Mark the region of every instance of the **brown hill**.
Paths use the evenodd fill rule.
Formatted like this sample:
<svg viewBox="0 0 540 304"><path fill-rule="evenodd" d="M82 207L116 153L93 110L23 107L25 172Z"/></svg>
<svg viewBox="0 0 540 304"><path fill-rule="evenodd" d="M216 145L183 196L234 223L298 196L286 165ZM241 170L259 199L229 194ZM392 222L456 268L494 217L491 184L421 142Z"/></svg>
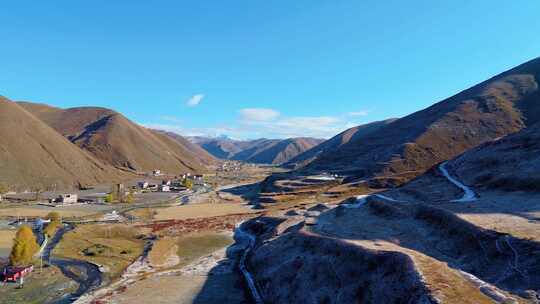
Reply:
<svg viewBox="0 0 540 304"><path fill-rule="evenodd" d="M397 119L386 119L388 120L378 121L358 126L348 129L318 145L298 155L287 162L287 165L299 167L298 166L307 165L318 157L325 154L331 153L340 147L348 143L348 142L357 140L363 137L396 120Z"/></svg>
<svg viewBox="0 0 540 304"><path fill-rule="evenodd" d="M119 113L108 109L92 107L82 107L66 109L55 108L45 105L22 102L21 105L81 148L89 152L99 159L118 168L141 172L145 172L155 169L159 169L166 173L177 173L186 171L193 172L204 172L206 168L194 153L174 139L166 135L145 128L134 123Z"/></svg>
<svg viewBox="0 0 540 304"><path fill-rule="evenodd" d="M290 139L278 140L260 140L252 142L251 146L236 154L232 158L232 159L255 163L277 164L281 164L286 162L298 155L311 148L320 144L323 140L311 138L288 138Z"/></svg>
<svg viewBox="0 0 540 304"><path fill-rule="evenodd" d="M349 180L370 178L374 186L384 186L400 184L424 172L435 164L454 157L468 149L475 147L485 142L517 131L538 121L540 117L540 106L536 106L540 99L537 81L540 76L540 57L499 75L423 110L397 120L373 132L359 140L353 140L339 148L332 153L323 155L310 164L307 169L311 171L327 170L344 174L350 177Z"/></svg>
<svg viewBox="0 0 540 304"><path fill-rule="evenodd" d="M159 133L164 134L172 138L187 150L191 152L202 164L207 165L214 165L219 161L204 149L198 145L193 143L184 137L176 133L167 131L159 130L152 130Z"/></svg>
<svg viewBox="0 0 540 304"><path fill-rule="evenodd" d="M121 172L99 161L89 154L83 151L63 137L57 132L17 104L1 96L0 99L0 182L16 189L51 188L55 186L59 188L73 186L79 183L84 184L90 184L117 179L125 177L126 173Z"/></svg>
<svg viewBox="0 0 540 304"><path fill-rule="evenodd" d="M237 153L241 151L248 145L249 141L240 141L234 140L227 138L211 138L199 136L195 136L193 137L189 137L189 140L198 145L210 154L215 157L219 159L229 159L233 157Z"/></svg>

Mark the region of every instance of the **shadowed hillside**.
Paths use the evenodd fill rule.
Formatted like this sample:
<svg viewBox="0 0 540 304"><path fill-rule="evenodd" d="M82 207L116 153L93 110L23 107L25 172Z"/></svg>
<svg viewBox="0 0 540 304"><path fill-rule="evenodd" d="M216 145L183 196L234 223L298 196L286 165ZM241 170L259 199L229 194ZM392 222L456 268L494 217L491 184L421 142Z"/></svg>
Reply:
<svg viewBox="0 0 540 304"><path fill-rule="evenodd" d="M468 184L477 187L500 189L510 191L540 191L540 123L537 123L532 126L518 133L510 135L500 139L486 143L472 150L466 152L455 159L449 162L449 166L454 173Z"/></svg>

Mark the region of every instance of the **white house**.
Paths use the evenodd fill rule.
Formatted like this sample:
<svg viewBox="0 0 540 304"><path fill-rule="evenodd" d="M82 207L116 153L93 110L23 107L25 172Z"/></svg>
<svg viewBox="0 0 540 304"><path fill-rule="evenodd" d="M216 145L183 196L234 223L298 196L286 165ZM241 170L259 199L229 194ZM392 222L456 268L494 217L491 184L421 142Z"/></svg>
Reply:
<svg viewBox="0 0 540 304"><path fill-rule="evenodd" d="M159 190L162 192L170 192L171 190L169 185L160 185Z"/></svg>
<svg viewBox="0 0 540 304"><path fill-rule="evenodd" d="M76 194L61 194L55 201L56 203L69 204L77 203L78 199L78 195Z"/></svg>

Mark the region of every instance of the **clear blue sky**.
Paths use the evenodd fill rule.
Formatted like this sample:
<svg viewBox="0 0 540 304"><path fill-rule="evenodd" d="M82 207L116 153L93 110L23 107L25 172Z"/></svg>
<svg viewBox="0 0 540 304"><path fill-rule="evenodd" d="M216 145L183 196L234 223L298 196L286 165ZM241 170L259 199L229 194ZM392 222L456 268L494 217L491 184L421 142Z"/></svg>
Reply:
<svg viewBox="0 0 540 304"><path fill-rule="evenodd" d="M399 117L423 108L500 72L540 55L540 1L453 0L449 1L290 1L234 1L71 1L10 1L2 4L0 11L0 94L15 100L27 100L46 103L61 107L96 105L116 109L138 123L176 130L186 134L227 134L234 137L330 136L349 126L390 117Z"/></svg>

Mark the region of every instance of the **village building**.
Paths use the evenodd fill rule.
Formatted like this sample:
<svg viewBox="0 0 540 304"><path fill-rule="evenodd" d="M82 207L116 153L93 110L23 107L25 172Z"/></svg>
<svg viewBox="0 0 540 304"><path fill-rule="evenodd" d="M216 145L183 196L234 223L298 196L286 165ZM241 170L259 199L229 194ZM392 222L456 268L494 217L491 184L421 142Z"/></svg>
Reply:
<svg viewBox="0 0 540 304"><path fill-rule="evenodd" d="M142 189L144 189L148 188L149 184L147 181L140 181L142 182L138 182L138 187Z"/></svg>
<svg viewBox="0 0 540 304"><path fill-rule="evenodd" d="M50 201L51 203L60 204L74 204L78 202L78 195L76 194L62 194L57 197L58 198L52 199Z"/></svg>
<svg viewBox="0 0 540 304"><path fill-rule="evenodd" d="M126 191L124 185L124 184L119 183L113 185L112 193L115 198L120 201L123 201L126 195Z"/></svg>
<svg viewBox="0 0 540 304"><path fill-rule="evenodd" d="M160 185L159 187L159 191L164 192L170 192L171 190L171 189L169 185Z"/></svg>
<svg viewBox="0 0 540 304"><path fill-rule="evenodd" d="M102 216L101 221L105 221L114 222L120 221L122 218L120 214L118 214L116 210L114 210Z"/></svg>
<svg viewBox="0 0 540 304"><path fill-rule="evenodd" d="M15 266L8 266L4 267L2 274L3 278L3 282L15 282L19 281L22 286L24 279L25 275L26 276L32 272L34 268L31 264L30 266L25 266L21 267Z"/></svg>

